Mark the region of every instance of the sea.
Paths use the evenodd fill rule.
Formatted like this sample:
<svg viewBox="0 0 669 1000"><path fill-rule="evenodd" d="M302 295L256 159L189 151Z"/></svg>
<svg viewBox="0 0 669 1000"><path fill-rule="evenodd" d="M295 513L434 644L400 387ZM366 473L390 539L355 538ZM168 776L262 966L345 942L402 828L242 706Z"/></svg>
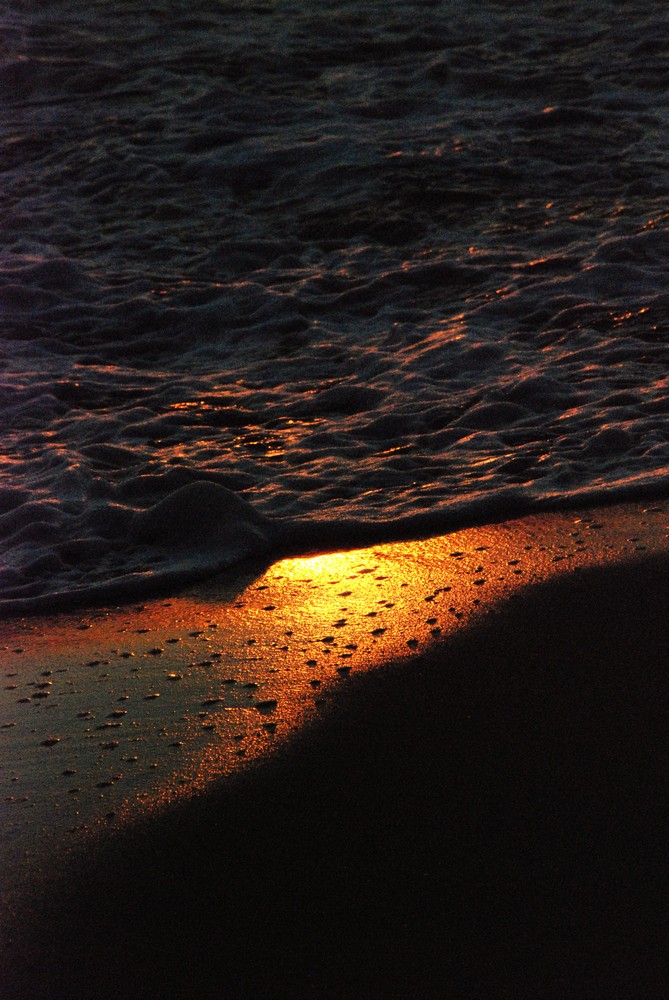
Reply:
<svg viewBox="0 0 669 1000"><path fill-rule="evenodd" d="M437 531L544 510L669 493L669 9L657 0L406 0L11 0L0 7L0 613L12 614L141 597L261 556Z"/></svg>

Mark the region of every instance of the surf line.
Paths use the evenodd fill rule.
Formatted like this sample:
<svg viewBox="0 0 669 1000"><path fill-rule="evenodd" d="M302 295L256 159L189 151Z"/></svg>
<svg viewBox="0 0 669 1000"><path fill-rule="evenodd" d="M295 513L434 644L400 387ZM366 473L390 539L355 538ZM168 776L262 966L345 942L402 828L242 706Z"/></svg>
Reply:
<svg viewBox="0 0 669 1000"><path fill-rule="evenodd" d="M348 518L275 518L262 514L244 497L215 482L197 481L183 486L146 511L138 512L133 530L136 538L156 544L167 544L171 552L187 551L193 554L204 549L209 575L218 566L224 569L243 559L271 556L273 560L288 556L316 554L338 550L344 551L371 545L425 538L536 514L611 505L625 501L669 494L669 483L634 483L624 490L601 488L538 497L516 486L451 503L446 506L384 519Z"/></svg>
<svg viewBox="0 0 669 1000"><path fill-rule="evenodd" d="M133 569L105 580L41 594L0 600L0 617L39 613L49 613L167 595L220 574L239 564L257 562L260 569L283 557L311 555L362 548L373 545L431 537L530 515L589 508L651 497L657 499L669 494L669 482L633 482L622 491L601 488L537 497L519 487L509 487L473 498L466 498L435 509L378 520L358 518L272 518L257 510L247 499L215 481L200 480L184 485L148 508L134 512L127 527L125 543L141 555L142 570Z"/></svg>

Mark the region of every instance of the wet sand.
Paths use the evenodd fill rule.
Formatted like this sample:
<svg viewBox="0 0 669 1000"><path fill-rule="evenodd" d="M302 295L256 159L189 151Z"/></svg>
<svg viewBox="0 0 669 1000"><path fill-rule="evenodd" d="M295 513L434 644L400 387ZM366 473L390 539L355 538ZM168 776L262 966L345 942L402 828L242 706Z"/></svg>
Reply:
<svg viewBox="0 0 669 1000"><path fill-rule="evenodd" d="M169 767L150 769L113 819L97 814L109 800L93 801L87 830L55 836L50 851L61 860L49 878L48 849L31 870L40 888L9 898L4 915L3 996L40 998L323 997L666 997L669 986L666 955L668 746L669 548L666 511L636 506L531 519L417 544L410 570L409 548L367 550L347 563L279 564L257 575L242 594L228 594L226 607L246 616L239 630L226 633L237 669L265 671L249 702L226 705L233 717L229 732L219 717L186 767L171 733L151 747L157 762L173 753ZM254 621L257 659L247 663L236 645ZM180 690L200 699L200 679L210 667L183 673ZM34 786L35 808L44 822L61 811ZM69 735L93 779L106 754L90 756ZM147 651L140 676L148 685L160 657ZM276 620L286 650L259 623ZM150 721L138 713L134 733L149 737ZM60 638L49 654L53 666L63 652ZM64 728L60 743L42 750L59 752L69 741ZM159 613L153 605L140 612L146 620Z"/></svg>

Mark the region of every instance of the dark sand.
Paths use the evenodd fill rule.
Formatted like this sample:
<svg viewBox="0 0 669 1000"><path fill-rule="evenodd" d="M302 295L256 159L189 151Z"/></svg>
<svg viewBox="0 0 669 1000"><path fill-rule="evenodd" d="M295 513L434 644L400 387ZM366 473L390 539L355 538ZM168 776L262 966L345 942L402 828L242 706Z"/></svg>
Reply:
<svg viewBox="0 0 669 1000"><path fill-rule="evenodd" d="M667 916L669 817L669 557L654 554L620 566L587 569L529 588L414 660L351 678L328 714L307 726L277 754L201 795L105 840L90 854L76 855L64 880L17 917L17 932L3 959L4 998L66 998L313 998L496 997L658 998L669 996Z"/></svg>

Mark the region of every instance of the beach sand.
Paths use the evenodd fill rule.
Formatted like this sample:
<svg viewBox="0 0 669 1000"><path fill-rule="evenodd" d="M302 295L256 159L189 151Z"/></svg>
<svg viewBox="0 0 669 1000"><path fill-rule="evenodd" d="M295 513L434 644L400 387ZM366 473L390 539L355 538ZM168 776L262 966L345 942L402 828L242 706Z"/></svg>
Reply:
<svg viewBox="0 0 669 1000"><path fill-rule="evenodd" d="M669 666L669 516L661 503L536 517L419 542L279 563L250 570L243 586L224 582L139 609L8 623L0 631L5 698L3 779L17 789L5 804L2 993L9 998L351 997L666 997L669 992L667 961L667 834ZM51 692L36 702L21 686ZM105 723L120 722L111 741ZM53 685L36 688L38 674Z"/></svg>

